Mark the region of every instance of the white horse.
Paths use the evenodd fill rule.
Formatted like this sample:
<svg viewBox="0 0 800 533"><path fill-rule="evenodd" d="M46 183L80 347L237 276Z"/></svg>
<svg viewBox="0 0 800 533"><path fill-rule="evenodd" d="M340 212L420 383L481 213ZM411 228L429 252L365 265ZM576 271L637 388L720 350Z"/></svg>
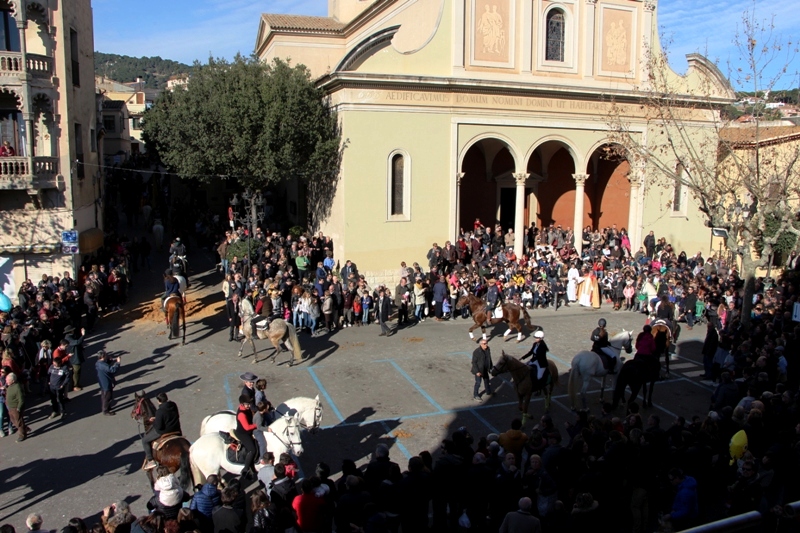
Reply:
<svg viewBox="0 0 800 533"><path fill-rule="evenodd" d="M208 433L200 437L190 448L190 464L195 483L202 483L212 474L219 475L221 470L240 475L245 465L228 462L226 452L226 445L219 433ZM288 415L282 417L271 424L269 431L264 431L268 451L272 452L276 458L283 453L290 453L298 458L304 453L301 440L301 428L297 415L292 416Z"/></svg>
<svg viewBox="0 0 800 533"><path fill-rule="evenodd" d="M300 427L313 432L321 426L323 414L323 408L318 394L315 398L301 397L293 398L277 406L274 410L278 416L297 415ZM236 426L236 413L232 411L222 411L204 418L201 424L200 435L222 432L232 432Z"/></svg>
<svg viewBox="0 0 800 533"><path fill-rule="evenodd" d="M568 391L573 409L576 409L576 392L578 380L582 379L582 386L580 391L583 408L587 408L586 394L592 377L598 377L602 378L600 397L602 401L605 385L607 371L600 356L591 351L581 351L572 359L571 368L568 384ZM623 330L609 340L610 346L604 351L613 358L615 370L619 365L620 359L619 355L622 349L631 354L632 332Z"/></svg>
<svg viewBox="0 0 800 533"><path fill-rule="evenodd" d="M154 236L154 241L156 249L160 251L162 248L164 232L164 228L162 224L161 219L155 218L154 224L152 228L152 232Z"/></svg>

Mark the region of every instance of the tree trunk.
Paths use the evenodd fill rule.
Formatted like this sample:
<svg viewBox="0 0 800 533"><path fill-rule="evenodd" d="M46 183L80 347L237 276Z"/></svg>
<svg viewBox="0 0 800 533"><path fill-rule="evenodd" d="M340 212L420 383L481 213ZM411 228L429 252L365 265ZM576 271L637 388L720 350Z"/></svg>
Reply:
<svg viewBox="0 0 800 533"><path fill-rule="evenodd" d="M753 305L753 298L755 291L756 270L759 264L748 255L742 257L742 264L741 275L745 282L741 313L741 322L744 329L749 331L751 324L751 312Z"/></svg>

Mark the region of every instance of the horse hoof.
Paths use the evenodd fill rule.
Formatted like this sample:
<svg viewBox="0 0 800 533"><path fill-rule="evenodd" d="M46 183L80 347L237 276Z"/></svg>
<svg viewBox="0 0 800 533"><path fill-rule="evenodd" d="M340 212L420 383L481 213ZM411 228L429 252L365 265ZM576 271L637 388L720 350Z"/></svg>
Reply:
<svg viewBox="0 0 800 533"><path fill-rule="evenodd" d="M258 360L254 359L252 362L252 364L254 364L258 363Z"/></svg>

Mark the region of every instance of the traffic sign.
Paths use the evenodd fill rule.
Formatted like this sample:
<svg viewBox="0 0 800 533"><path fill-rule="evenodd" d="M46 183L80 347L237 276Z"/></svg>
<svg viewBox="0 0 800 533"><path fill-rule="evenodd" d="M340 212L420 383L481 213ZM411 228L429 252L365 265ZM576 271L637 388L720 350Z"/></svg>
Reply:
<svg viewBox="0 0 800 533"><path fill-rule="evenodd" d="M68 231L62 231L62 244L78 244L78 230L70 230Z"/></svg>

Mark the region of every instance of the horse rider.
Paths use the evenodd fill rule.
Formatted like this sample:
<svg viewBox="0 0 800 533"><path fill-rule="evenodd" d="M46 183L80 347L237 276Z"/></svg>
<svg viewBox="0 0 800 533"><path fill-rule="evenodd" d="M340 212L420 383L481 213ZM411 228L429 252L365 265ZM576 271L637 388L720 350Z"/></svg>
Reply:
<svg viewBox="0 0 800 533"><path fill-rule="evenodd" d="M671 333L673 332L673 321L675 312L672 304L669 300L668 296L661 296L660 301L656 304L655 317L656 320L661 320L665 322Z"/></svg>
<svg viewBox="0 0 800 533"><path fill-rule="evenodd" d="M638 358L640 355L645 356L652 356L656 350L655 340L652 334L652 329L650 325L645 325L641 333L637 337L635 344L636 354L634 359Z"/></svg>
<svg viewBox="0 0 800 533"><path fill-rule="evenodd" d="M257 324L263 320L266 320L266 328L269 328L269 325L273 318L273 305L272 301L268 296L266 289L262 288L258 292L258 298L256 302L254 313L251 321L252 333L253 338L257 338Z"/></svg>
<svg viewBox="0 0 800 533"><path fill-rule="evenodd" d="M244 328L248 320L250 320L253 334L255 334L255 311L249 295L241 298L239 311L242 328Z"/></svg>
<svg viewBox="0 0 800 533"><path fill-rule="evenodd" d="M173 434L182 435L179 412L176 404L168 399L167 394L162 392L158 394L156 398L159 404L154 417L150 419L151 426L147 432L142 436L142 442L147 461L143 469L148 470L156 467L157 465L153 458L152 443L156 441L165 434Z"/></svg>
<svg viewBox="0 0 800 533"><path fill-rule="evenodd" d="M615 374L616 358L607 351L611 346L609 340L606 328L607 323L604 318L600 318L598 322L598 327L593 330L590 338L593 343L592 346L591 351L599 355L605 366L609 374Z"/></svg>
<svg viewBox="0 0 800 533"><path fill-rule="evenodd" d="M494 311L502 300L502 294L497 285L496 280L493 278L487 280L486 311L488 319L491 320L494 316Z"/></svg>
<svg viewBox="0 0 800 533"><path fill-rule="evenodd" d="M246 451L243 469L241 473L243 477L251 476L255 474L255 460L258 448L252 432L258 428L253 421L253 414L250 403L251 399L248 395L242 394L239 398L239 406L237 410L236 421L236 426L234 434Z"/></svg>
<svg viewBox="0 0 800 533"><path fill-rule="evenodd" d="M164 283L165 291L162 297L162 307L164 306L167 299L172 295L177 295L181 298L180 285L178 279L174 275L172 269L167 269L164 274Z"/></svg>
<svg viewBox="0 0 800 533"><path fill-rule="evenodd" d="M548 363L546 356L548 348L544 340L544 332L538 329L533 335L533 344L529 352L528 352L519 359L524 360L530 356L532 360L526 364L531 368L533 380L534 390L540 390L544 385L549 374Z"/></svg>
<svg viewBox="0 0 800 533"><path fill-rule="evenodd" d="M169 251L170 257L169 261L172 268L176 265L180 265L180 269L179 274L185 274L184 261L186 254L186 247L181 241L180 237L176 237L175 241L171 245Z"/></svg>

